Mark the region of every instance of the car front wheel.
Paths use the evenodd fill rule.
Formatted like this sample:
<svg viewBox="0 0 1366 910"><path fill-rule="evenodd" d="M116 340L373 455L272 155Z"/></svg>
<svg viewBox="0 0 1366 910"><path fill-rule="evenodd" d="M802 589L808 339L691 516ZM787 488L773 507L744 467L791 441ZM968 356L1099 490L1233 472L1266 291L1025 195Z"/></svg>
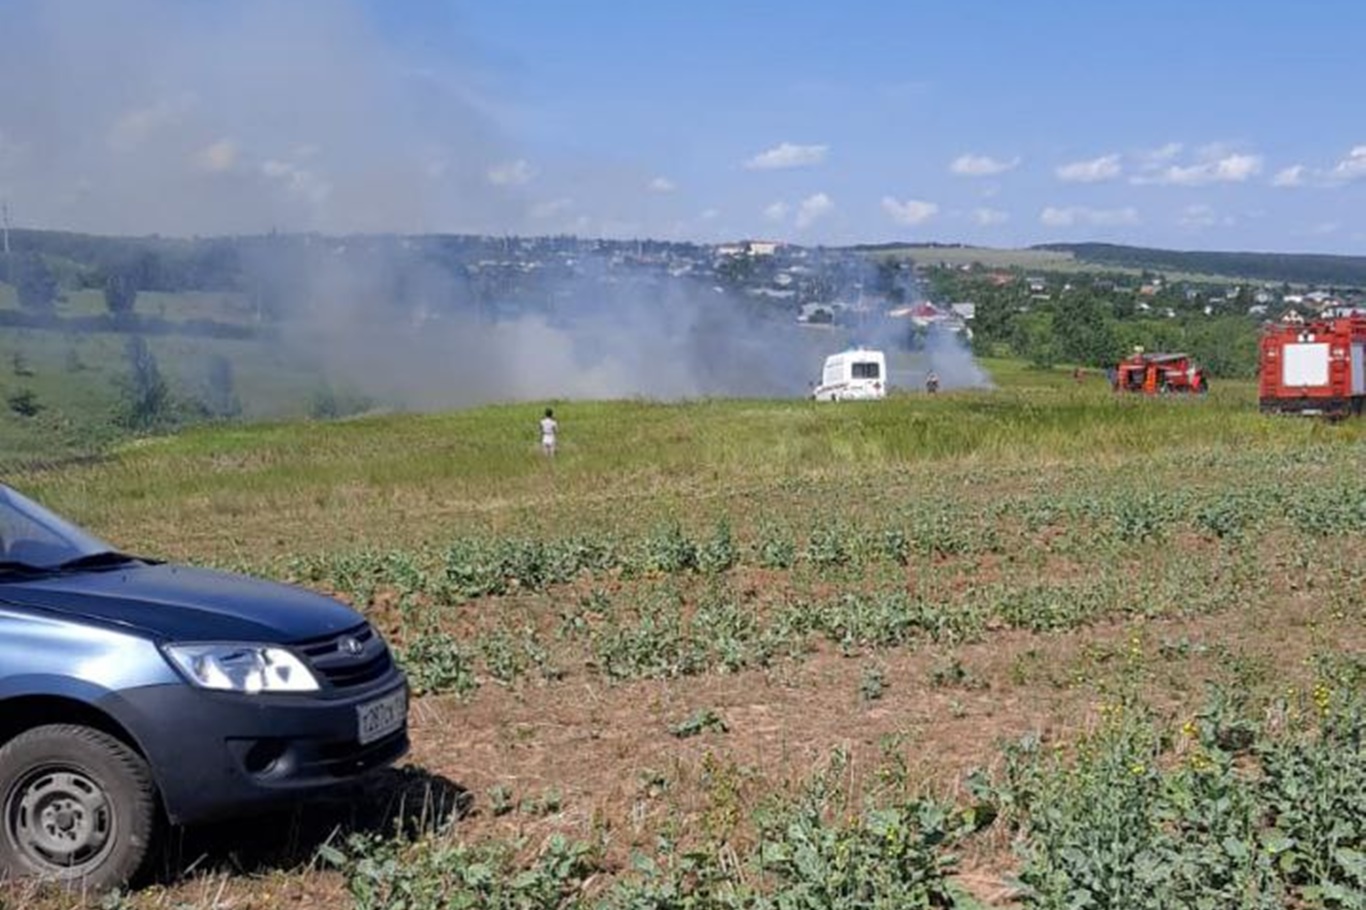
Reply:
<svg viewBox="0 0 1366 910"><path fill-rule="evenodd" d="M146 762L123 742L96 729L75 725L48 725L25 731L0 748L0 876L36 878L98 891L124 884L138 872L147 854L156 826L156 793Z"/></svg>

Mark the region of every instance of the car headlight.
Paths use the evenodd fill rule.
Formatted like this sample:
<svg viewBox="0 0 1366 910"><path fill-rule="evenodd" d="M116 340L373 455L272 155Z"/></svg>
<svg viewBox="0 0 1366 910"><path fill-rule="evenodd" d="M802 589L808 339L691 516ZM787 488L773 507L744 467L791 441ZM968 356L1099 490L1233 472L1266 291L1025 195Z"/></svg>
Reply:
<svg viewBox="0 0 1366 910"><path fill-rule="evenodd" d="M204 688L247 693L276 692L312 692L320 689L317 679L303 661L286 649L266 645L231 643L210 643L206 644L175 644L165 646L164 650L169 659L195 684Z"/></svg>

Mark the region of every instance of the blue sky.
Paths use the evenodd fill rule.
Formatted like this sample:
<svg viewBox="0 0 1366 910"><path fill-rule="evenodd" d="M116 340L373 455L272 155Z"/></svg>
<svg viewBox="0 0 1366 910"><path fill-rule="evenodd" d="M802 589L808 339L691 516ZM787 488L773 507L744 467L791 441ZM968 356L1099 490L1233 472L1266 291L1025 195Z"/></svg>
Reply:
<svg viewBox="0 0 1366 910"><path fill-rule="evenodd" d="M1059 240L1098 240L1182 248L1366 252L1366 104L1359 96L1366 79L1366 5L1353 3L999 2L534 2L300 2L284 5L132 0L109 5L13 0L8 31L61 67L46 97L62 114L44 119L13 100L0 101L0 192L39 223L99 229L211 232L262 228L452 230L717 240L755 235L812 244L925 240L1011 246ZM133 37L126 67L104 71L76 61L106 41L132 7L160 10L151 33ZM75 123L89 123L104 141L58 150L52 119L68 143Z"/></svg>

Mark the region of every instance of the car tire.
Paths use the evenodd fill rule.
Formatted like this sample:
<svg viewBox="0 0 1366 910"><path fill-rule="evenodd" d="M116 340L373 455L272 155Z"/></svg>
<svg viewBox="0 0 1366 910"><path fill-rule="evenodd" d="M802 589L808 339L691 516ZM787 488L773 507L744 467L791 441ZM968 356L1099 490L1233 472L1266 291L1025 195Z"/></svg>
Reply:
<svg viewBox="0 0 1366 910"><path fill-rule="evenodd" d="M123 885L137 874L148 854L157 826L157 798L147 763L123 742L91 727L63 724L37 727L20 734L0 748L0 877L35 878L82 890L101 891Z"/></svg>

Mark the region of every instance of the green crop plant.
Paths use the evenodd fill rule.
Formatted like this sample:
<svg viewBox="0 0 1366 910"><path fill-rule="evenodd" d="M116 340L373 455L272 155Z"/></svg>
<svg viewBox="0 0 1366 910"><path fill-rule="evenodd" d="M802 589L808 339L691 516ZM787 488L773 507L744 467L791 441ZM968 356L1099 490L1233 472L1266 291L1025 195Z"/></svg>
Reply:
<svg viewBox="0 0 1366 910"><path fill-rule="evenodd" d="M343 848L329 852L328 858L342 869L354 910L475 910L530 910L534 908L587 906L578 892L595 867L590 847L570 840L553 834L529 864L519 864L510 847L495 843L468 845L437 837L407 843L357 835L350 838Z"/></svg>
<svg viewBox="0 0 1366 910"><path fill-rule="evenodd" d="M766 523L760 528L754 550L754 558L757 565L767 569L790 569L797 561L797 549L790 532L775 525Z"/></svg>
<svg viewBox="0 0 1366 910"><path fill-rule="evenodd" d="M861 673L859 692L862 701L873 701L881 699L885 693L887 686L885 671L883 667L871 664L864 667Z"/></svg>
<svg viewBox="0 0 1366 910"><path fill-rule="evenodd" d="M848 565L854 558L849 542L855 535L842 523L833 521L819 526L810 533L804 555L805 560L822 569L831 569Z"/></svg>
<svg viewBox="0 0 1366 910"><path fill-rule="evenodd" d="M644 541L642 547L642 566L647 571L663 573L677 573L696 568L698 558L697 545L687 536L679 523L672 519L657 526Z"/></svg>
<svg viewBox="0 0 1366 910"><path fill-rule="evenodd" d="M723 573L738 564L740 555L733 538L729 522L722 518L716 523L711 538L702 543L697 549L696 557L697 567L700 571L709 574Z"/></svg>
<svg viewBox="0 0 1366 910"><path fill-rule="evenodd" d="M479 686L473 670L473 655L464 648L454 636L438 630L424 630L400 647L396 656L406 673L413 692L418 695L451 693L464 697L473 693Z"/></svg>
<svg viewBox="0 0 1366 910"><path fill-rule="evenodd" d="M676 738L687 738L699 735L705 732L725 733L729 731L729 727L722 716L714 708L699 708L685 719L669 727L669 732Z"/></svg>

